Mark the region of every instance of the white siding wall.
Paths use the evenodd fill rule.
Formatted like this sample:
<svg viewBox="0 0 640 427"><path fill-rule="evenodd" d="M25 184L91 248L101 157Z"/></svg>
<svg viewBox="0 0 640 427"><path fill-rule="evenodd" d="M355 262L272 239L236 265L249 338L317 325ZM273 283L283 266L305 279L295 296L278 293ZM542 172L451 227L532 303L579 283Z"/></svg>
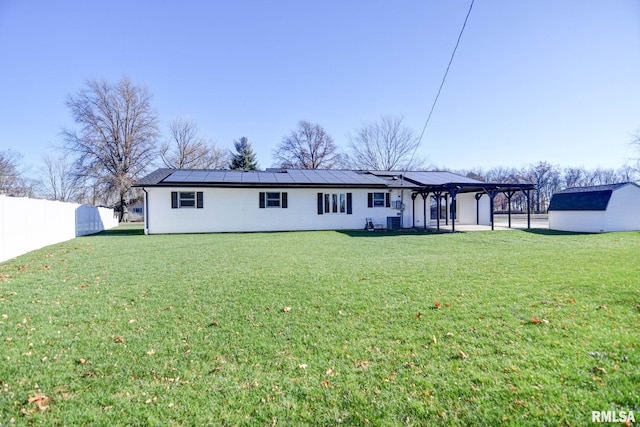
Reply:
<svg viewBox="0 0 640 427"><path fill-rule="evenodd" d="M614 231L631 231L640 230L640 188L636 186L629 184L614 191L608 205L606 216L604 223L604 230L609 232Z"/></svg>
<svg viewBox="0 0 640 427"><path fill-rule="evenodd" d="M145 231L150 234L214 232L308 230L337 229L365 229L365 218L371 217L374 223L386 225L388 216L397 216L398 210L384 207L368 208L367 192L388 192L382 189L338 189L324 188L312 189L290 188L286 189L254 188L185 188L147 188L147 201L148 205ZM353 214L349 215L345 213L327 213L317 215L317 195L319 193L352 193ZM203 209L187 208L171 209L171 191L203 191ZM259 192L284 192L288 192L288 208L259 208Z"/></svg>
<svg viewBox="0 0 640 427"><path fill-rule="evenodd" d="M457 208L457 224L466 225L476 224L478 219L480 225L490 225L490 200L488 195L483 195L478 202L480 213L479 218L476 215L476 204L475 193L464 193L458 195L456 198L458 207Z"/></svg>
<svg viewBox="0 0 640 427"><path fill-rule="evenodd" d="M577 232L600 232L605 231L605 211L555 211L553 210L548 212L549 224L549 228L555 230Z"/></svg>

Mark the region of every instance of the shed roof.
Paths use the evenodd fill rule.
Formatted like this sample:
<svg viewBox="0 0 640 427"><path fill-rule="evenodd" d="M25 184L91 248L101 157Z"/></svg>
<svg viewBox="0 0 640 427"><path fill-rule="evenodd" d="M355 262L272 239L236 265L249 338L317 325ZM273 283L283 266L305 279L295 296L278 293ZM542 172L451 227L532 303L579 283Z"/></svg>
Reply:
<svg viewBox="0 0 640 427"><path fill-rule="evenodd" d="M569 188L553 194L548 211L604 211L606 210L613 191L632 183L617 183L615 184Z"/></svg>

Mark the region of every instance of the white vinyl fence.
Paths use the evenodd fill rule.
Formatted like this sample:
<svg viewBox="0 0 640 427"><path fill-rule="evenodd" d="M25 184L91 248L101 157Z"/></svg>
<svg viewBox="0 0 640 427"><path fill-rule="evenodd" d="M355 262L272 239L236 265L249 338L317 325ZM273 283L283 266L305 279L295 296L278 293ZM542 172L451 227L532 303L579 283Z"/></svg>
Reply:
<svg viewBox="0 0 640 427"><path fill-rule="evenodd" d="M76 237L99 232L117 226L119 221L114 215L113 209L95 207L71 203L16 197L9 197L0 195L0 263L33 250L49 245L72 239Z"/></svg>

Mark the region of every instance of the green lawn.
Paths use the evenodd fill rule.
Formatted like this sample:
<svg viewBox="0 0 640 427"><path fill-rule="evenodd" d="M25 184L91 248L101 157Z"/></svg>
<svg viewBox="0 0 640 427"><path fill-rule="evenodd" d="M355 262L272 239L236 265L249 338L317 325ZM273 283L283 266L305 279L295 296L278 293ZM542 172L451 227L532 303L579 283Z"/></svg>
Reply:
<svg viewBox="0 0 640 427"><path fill-rule="evenodd" d="M591 423L591 411L633 411L640 420L640 232L588 235L518 231L429 234L420 233L314 232L147 236L135 225L41 249L0 265L0 424L77 425L470 425L583 425Z"/></svg>

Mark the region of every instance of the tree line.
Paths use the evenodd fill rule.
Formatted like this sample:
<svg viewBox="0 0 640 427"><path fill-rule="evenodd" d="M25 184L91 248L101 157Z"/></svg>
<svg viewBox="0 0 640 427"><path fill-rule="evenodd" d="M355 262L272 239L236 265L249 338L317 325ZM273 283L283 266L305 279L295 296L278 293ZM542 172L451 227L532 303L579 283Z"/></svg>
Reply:
<svg viewBox="0 0 640 427"><path fill-rule="evenodd" d="M62 141L55 155L46 155L35 179L26 177L20 170L21 154L10 150L0 151L0 193L110 206L123 207L140 198L139 192L131 188L135 181L155 167L183 169L222 169L259 170L257 157L246 135L233 142L235 151L222 148L203 135L195 121L178 116L169 123L166 136L162 138L157 114L152 107L151 96L146 87L132 83L127 77L115 83L104 80L88 80L85 87L75 94L69 95L65 102L76 126L62 129ZM364 123L347 137L347 146L342 150L321 125L305 120L299 121L295 129L283 137L272 153L272 167L306 169L417 170L448 170L431 166L415 155L420 142L416 133L403 123L402 117L382 116L377 120ZM562 188L639 180L639 164L626 166L617 170L562 167L543 162L520 169L499 167L487 170L476 169L453 171L466 176L488 182L523 182L537 184L532 200L536 211L545 211L552 194ZM516 210L527 206L521 194L511 200ZM631 143L640 154L640 131ZM506 201L499 197L496 201L498 209L505 208Z"/></svg>

